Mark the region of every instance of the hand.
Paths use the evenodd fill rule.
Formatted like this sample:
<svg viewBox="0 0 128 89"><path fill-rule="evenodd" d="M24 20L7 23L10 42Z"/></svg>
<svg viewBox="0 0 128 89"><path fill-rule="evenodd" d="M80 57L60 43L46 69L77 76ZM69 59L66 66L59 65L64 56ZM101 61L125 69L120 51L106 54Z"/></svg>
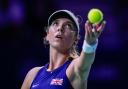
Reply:
<svg viewBox="0 0 128 89"><path fill-rule="evenodd" d="M88 44L92 45L95 44L98 38L101 34L106 24L106 21L103 21L100 25L98 24L92 24L88 21L86 21L85 26L85 32L86 30L85 36L85 40L86 40ZM99 25L99 26L98 27L98 25Z"/></svg>

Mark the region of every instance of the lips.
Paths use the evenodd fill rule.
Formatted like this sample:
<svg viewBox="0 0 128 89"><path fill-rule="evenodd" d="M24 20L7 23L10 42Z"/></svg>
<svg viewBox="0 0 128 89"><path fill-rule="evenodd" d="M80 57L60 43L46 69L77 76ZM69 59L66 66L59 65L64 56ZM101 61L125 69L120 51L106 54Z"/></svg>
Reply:
<svg viewBox="0 0 128 89"><path fill-rule="evenodd" d="M56 35L55 38L63 39L62 38L62 36L60 35Z"/></svg>

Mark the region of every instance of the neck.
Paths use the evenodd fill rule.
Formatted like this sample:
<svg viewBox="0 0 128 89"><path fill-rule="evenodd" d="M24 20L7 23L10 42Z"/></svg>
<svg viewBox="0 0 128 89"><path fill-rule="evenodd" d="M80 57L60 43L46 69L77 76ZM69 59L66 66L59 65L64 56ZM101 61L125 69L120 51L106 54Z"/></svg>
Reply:
<svg viewBox="0 0 128 89"><path fill-rule="evenodd" d="M50 61L49 65L48 70L49 71L53 70L59 67L64 64L65 61L67 61L68 55L68 53L64 53L59 51L52 47L50 47Z"/></svg>

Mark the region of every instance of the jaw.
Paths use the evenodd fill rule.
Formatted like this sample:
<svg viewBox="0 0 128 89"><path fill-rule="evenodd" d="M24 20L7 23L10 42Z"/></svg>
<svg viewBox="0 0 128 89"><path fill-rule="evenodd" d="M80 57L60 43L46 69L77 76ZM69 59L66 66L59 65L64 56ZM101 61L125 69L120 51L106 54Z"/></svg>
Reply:
<svg viewBox="0 0 128 89"><path fill-rule="evenodd" d="M69 52L69 47L68 49L66 45L65 47L63 43L55 43L50 45L50 50L53 50L59 53L66 54L70 53Z"/></svg>

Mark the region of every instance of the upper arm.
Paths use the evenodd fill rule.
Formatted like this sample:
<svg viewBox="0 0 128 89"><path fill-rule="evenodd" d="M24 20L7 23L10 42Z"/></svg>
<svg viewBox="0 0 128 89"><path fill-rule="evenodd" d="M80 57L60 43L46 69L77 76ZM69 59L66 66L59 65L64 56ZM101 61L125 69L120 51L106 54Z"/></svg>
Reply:
<svg viewBox="0 0 128 89"><path fill-rule="evenodd" d="M95 53L89 54L81 53L81 55L77 58L73 60L69 66L66 71L67 76L69 79L72 85L72 86L76 87L80 87L79 88L75 88L78 89L84 89L87 87L87 81L91 66L94 60ZM85 88L83 88L80 86L84 86Z"/></svg>
<svg viewBox="0 0 128 89"><path fill-rule="evenodd" d="M30 89L31 84L34 78L39 70L40 69L43 67L34 67L36 68L32 68L27 74L22 85L21 89Z"/></svg>
<svg viewBox="0 0 128 89"><path fill-rule="evenodd" d="M91 66L94 60L94 54L89 54L81 53L81 55L77 58L72 61L67 70L67 74L70 75L68 76L72 78L70 79L77 77L78 77L85 80L86 79L87 81L88 75L90 71ZM71 77L72 76L74 77Z"/></svg>
<svg viewBox="0 0 128 89"><path fill-rule="evenodd" d="M78 89L86 89L87 87L87 78L86 78L88 75L89 71L86 71L86 73L81 71L77 68L75 67L75 63L73 62L76 62L76 59L74 59L69 66L66 71L66 74L73 88Z"/></svg>

